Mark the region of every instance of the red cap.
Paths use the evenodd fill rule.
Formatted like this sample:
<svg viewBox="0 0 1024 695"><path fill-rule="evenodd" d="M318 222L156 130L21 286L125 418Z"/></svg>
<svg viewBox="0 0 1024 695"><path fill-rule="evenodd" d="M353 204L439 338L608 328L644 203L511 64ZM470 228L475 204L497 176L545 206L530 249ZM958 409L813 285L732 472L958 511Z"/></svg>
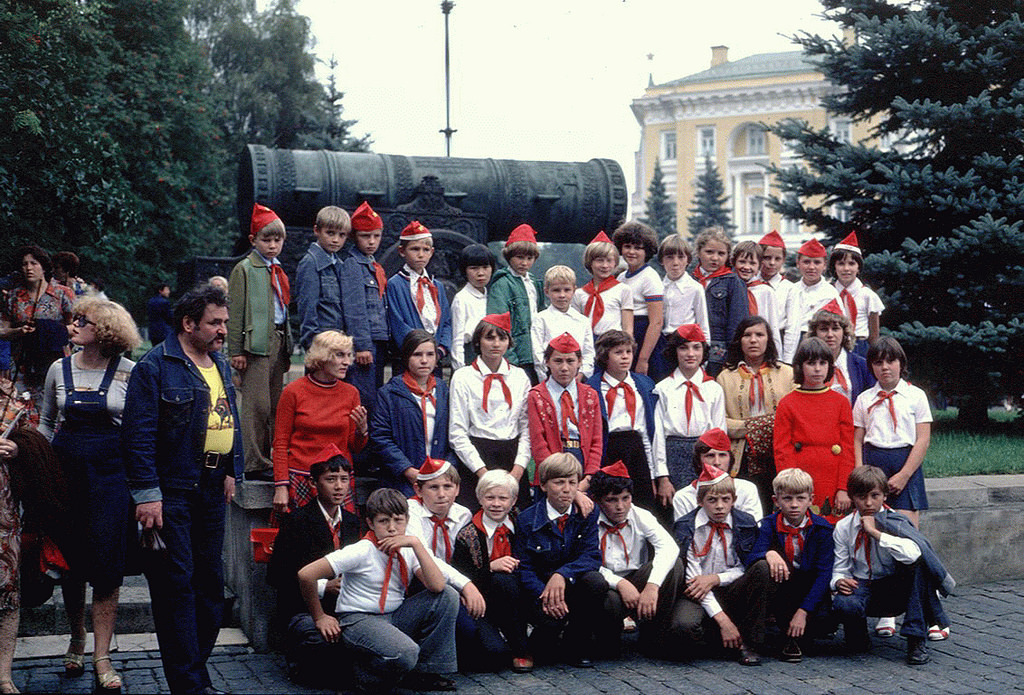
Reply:
<svg viewBox="0 0 1024 695"><path fill-rule="evenodd" d="M368 203L364 201L357 208L351 217L351 226L353 231L371 231L383 229L383 222L379 215L374 211Z"/></svg>
<svg viewBox="0 0 1024 695"><path fill-rule="evenodd" d="M314 461L314 463L318 463L327 461L335 456L344 455L342 451L333 443L330 443L320 451Z"/></svg>
<svg viewBox="0 0 1024 695"><path fill-rule="evenodd" d="M481 320L482 322L487 323L501 329L510 334L511 332L511 325L510 312L506 312L501 314L489 314L484 316Z"/></svg>
<svg viewBox="0 0 1024 695"><path fill-rule="evenodd" d="M449 461L442 459L436 459L427 457L421 465L417 474L417 482L425 482L434 479L444 474L452 465Z"/></svg>
<svg viewBox="0 0 1024 695"><path fill-rule="evenodd" d="M785 252L785 245L781 236L776 229L771 231L760 239L759 244L765 246L780 248Z"/></svg>
<svg viewBox="0 0 1024 695"><path fill-rule="evenodd" d="M827 252L824 246L816 239L812 238L799 247L797 253L811 258L824 258L827 256Z"/></svg>
<svg viewBox="0 0 1024 695"><path fill-rule="evenodd" d="M836 299L832 298L829 302L819 309L819 311L825 311L837 315L841 316L845 316L843 311Z"/></svg>
<svg viewBox="0 0 1024 695"><path fill-rule="evenodd" d="M400 241L406 242L430 238L432 238L431 232L423 225L419 221L415 220L409 223L402 231L400 237Z"/></svg>
<svg viewBox="0 0 1024 695"><path fill-rule="evenodd" d="M515 242L519 242L523 241L536 243L536 234L533 228L527 224L520 224L510 233L505 245L505 247Z"/></svg>
<svg viewBox="0 0 1024 695"><path fill-rule="evenodd" d="M728 473L706 463L702 464L702 470L699 476L695 482L695 486L698 491L703 487L709 487L729 477Z"/></svg>
<svg viewBox="0 0 1024 695"><path fill-rule="evenodd" d="M620 460L608 466L598 469L602 472L609 476L629 479L630 475L628 470L621 460Z"/></svg>
<svg viewBox="0 0 1024 695"><path fill-rule="evenodd" d="M279 216L271 209L258 203L254 203L251 220L250 231L250 236L256 236L260 230L275 220L280 220Z"/></svg>
<svg viewBox="0 0 1024 695"><path fill-rule="evenodd" d="M604 230L602 230L588 243L592 244L597 243L612 243L612 240L609 238Z"/></svg>
<svg viewBox="0 0 1024 695"><path fill-rule="evenodd" d="M695 324L683 324L677 329L676 333L685 340L691 342L707 342L707 339L699 325Z"/></svg>
<svg viewBox="0 0 1024 695"><path fill-rule="evenodd" d="M581 347L574 337L570 333L566 332L552 339L548 344L556 351L562 353L573 353L581 351Z"/></svg>
<svg viewBox="0 0 1024 695"><path fill-rule="evenodd" d="M862 256L862 254L855 231L853 231L839 243L834 246L833 251L850 251Z"/></svg>
<svg viewBox="0 0 1024 695"><path fill-rule="evenodd" d="M731 447L731 442L727 434L720 428L713 428L699 437L699 441L709 446L712 450L721 451L729 451Z"/></svg>

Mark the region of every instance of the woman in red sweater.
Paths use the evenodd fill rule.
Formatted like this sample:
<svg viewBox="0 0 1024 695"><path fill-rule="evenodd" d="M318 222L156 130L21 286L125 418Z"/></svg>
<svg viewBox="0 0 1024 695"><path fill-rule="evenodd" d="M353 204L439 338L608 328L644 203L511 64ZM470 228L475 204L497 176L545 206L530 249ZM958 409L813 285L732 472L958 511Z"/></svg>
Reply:
<svg viewBox="0 0 1024 695"><path fill-rule="evenodd" d="M789 468L800 468L810 474L814 482L813 511L834 521L850 509L850 500L845 489L847 478L854 466L852 407L848 398L826 386L834 375L833 351L820 338L810 337L801 342L793 359L793 377L799 387L782 398L775 413L774 450L776 467L779 472Z"/></svg>
<svg viewBox="0 0 1024 695"><path fill-rule="evenodd" d="M334 444L351 464L353 453L360 451L367 441L367 411L360 403L358 390L343 380L353 359L353 339L336 330L328 330L315 335L305 358L307 375L287 385L283 390L277 407L272 457L274 469L275 490L273 500L274 510L279 513L300 507L316 497L316 490L307 472L317 456L330 444ZM347 510L354 511L354 476L353 491L343 504Z"/></svg>

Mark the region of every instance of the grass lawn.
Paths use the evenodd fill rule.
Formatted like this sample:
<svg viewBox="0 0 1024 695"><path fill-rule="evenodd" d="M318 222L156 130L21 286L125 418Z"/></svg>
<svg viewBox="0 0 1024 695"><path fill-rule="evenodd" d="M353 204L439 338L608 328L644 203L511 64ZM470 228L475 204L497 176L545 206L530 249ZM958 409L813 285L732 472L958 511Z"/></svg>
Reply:
<svg viewBox="0 0 1024 695"><path fill-rule="evenodd" d="M1009 423L1015 415L1002 409L990 409L989 418L995 424L991 432L973 433L957 428L955 424L956 410L951 408L943 411L935 411L931 443L924 462L925 476L934 478L980 474L1024 473L1024 432Z"/></svg>

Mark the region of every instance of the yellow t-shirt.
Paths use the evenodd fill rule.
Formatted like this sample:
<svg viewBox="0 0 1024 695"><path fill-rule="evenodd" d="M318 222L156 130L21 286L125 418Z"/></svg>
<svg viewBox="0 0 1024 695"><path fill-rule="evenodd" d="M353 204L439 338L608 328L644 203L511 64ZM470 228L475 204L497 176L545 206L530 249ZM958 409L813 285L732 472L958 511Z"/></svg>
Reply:
<svg viewBox="0 0 1024 695"><path fill-rule="evenodd" d="M197 366L210 390L210 403L208 407L208 421L205 442L205 451L215 453L226 454L232 451L234 439L234 423L230 406L222 380L216 365L206 368Z"/></svg>

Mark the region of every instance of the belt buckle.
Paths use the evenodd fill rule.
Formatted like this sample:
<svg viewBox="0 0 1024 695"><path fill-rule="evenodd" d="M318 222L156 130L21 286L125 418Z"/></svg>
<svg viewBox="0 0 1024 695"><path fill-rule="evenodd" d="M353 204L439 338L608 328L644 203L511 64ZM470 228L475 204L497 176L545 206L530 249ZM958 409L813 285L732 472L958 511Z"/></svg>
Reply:
<svg viewBox="0 0 1024 695"><path fill-rule="evenodd" d="M205 452L204 457L204 467L208 470L214 470L218 468L220 463L220 454L212 452Z"/></svg>

